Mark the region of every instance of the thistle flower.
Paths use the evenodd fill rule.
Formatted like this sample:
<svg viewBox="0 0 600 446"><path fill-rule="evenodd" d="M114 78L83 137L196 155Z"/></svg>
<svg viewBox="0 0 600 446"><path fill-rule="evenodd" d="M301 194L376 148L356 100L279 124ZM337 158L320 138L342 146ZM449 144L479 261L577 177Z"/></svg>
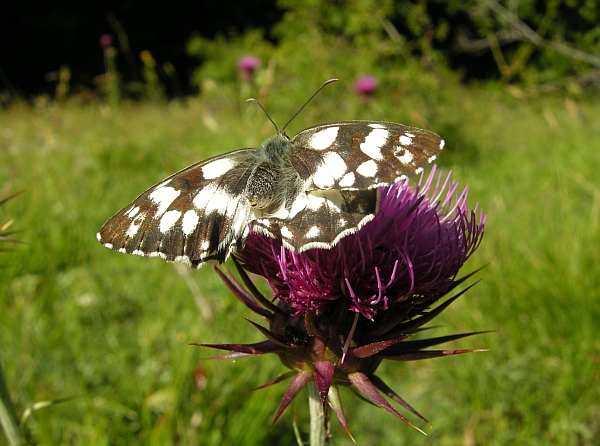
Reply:
<svg viewBox="0 0 600 446"><path fill-rule="evenodd" d="M113 38L112 37L110 34L102 34L99 39L100 45L104 48L111 46Z"/></svg>
<svg viewBox="0 0 600 446"><path fill-rule="evenodd" d="M354 84L354 88L357 93L362 96L369 96L373 94L377 86L377 80L372 76L364 76L357 79Z"/></svg>
<svg viewBox="0 0 600 446"><path fill-rule="evenodd" d="M100 77L101 83L100 87L103 89L107 96L110 104L114 109L118 108L120 101L120 93L119 76L117 72L116 65L117 49L112 46L113 37L107 33L100 36L99 41L104 53L104 60L105 72L104 76Z"/></svg>
<svg viewBox="0 0 600 446"><path fill-rule="evenodd" d="M260 65L260 61L257 57L250 55L246 55L240 58L239 57L237 64L241 74L244 79L250 79L253 75L256 68Z"/></svg>
<svg viewBox="0 0 600 446"><path fill-rule="evenodd" d="M435 166L428 177L422 176L415 187L406 180L380 189L379 209L375 217L356 233L343 238L331 249L313 249L300 253L285 248L280 241L251 232L244 247L234 260L248 291L228 275L217 269L219 275L242 302L269 322L268 328L252 323L267 337L267 341L251 344L201 345L234 352L219 358L229 358L275 353L291 371L276 378L262 387L293 377L276 414L273 424L306 383L314 381L323 406L328 402L344 427L348 429L338 392L339 386L351 386L369 400L418 429L391 406L381 392L425 421L423 417L374 374L383 360L416 360L472 352L481 350L424 350L429 347L477 333L468 333L418 340L409 340L428 322L450 305L462 292L434 308L430 308L471 275L456 280L460 268L481 243L486 215L476 207L470 211L467 205L468 188L459 193L457 183L435 172ZM271 302L260 295L241 266L246 270L264 277L273 290L274 298Z"/></svg>

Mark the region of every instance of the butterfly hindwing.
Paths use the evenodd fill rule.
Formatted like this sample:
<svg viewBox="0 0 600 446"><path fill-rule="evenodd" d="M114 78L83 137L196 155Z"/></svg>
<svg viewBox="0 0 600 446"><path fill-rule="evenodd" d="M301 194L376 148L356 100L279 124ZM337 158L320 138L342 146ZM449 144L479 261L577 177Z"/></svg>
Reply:
<svg viewBox="0 0 600 446"><path fill-rule="evenodd" d="M378 189L368 190L340 190L314 191L300 195L296 201L303 201L305 206L294 215L292 220L273 218L256 220L252 224L253 230L262 234L281 240L287 248L300 252L314 248L322 248L329 249L345 236L355 232L374 217L377 208L378 196Z"/></svg>

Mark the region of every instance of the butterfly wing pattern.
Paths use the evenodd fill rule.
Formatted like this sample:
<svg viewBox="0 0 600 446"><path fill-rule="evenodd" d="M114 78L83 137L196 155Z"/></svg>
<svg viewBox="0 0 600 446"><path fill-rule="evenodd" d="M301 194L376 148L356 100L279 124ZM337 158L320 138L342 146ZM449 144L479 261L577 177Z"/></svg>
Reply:
<svg viewBox="0 0 600 446"><path fill-rule="evenodd" d="M375 216L378 204L378 186L392 184L421 172L424 165L433 161L445 143L439 136L429 131L393 123L368 121L343 121L315 126L302 131L291 140L285 134L279 133L268 139L257 149L243 149L215 157L191 166L169 177L146 191L107 222L96 236L104 246L120 252L181 262L197 269L208 263L222 263L236 250L243 246L251 225L254 231L281 240L287 248L300 252L314 248L330 249L343 237L356 231Z"/></svg>

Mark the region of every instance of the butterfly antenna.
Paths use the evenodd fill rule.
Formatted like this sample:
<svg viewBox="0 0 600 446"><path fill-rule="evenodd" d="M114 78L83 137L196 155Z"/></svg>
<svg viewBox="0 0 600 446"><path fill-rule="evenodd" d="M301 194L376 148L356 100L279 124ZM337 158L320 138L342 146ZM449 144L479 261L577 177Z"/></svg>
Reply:
<svg viewBox="0 0 600 446"><path fill-rule="evenodd" d="M245 101L247 102L253 102L257 104L262 110L270 121L274 126L278 134L280 133L280 132L277 125L276 124L259 101L253 98L250 98Z"/></svg>
<svg viewBox="0 0 600 446"><path fill-rule="evenodd" d="M318 88L302 106L283 127L280 133L283 134L285 130L287 127L291 122L308 104L325 86L331 83L339 81L339 79L335 78L326 81Z"/></svg>

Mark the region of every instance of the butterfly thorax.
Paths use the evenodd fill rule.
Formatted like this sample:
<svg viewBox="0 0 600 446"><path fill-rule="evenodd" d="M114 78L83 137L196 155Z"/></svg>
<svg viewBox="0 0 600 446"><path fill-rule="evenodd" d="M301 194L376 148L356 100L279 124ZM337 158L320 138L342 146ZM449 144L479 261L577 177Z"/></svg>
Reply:
<svg viewBox="0 0 600 446"><path fill-rule="evenodd" d="M262 143L259 150L263 152L268 161L273 164L279 166L289 160L291 147L291 143L289 138L286 134L277 133L277 134L269 138Z"/></svg>
<svg viewBox="0 0 600 446"><path fill-rule="evenodd" d="M275 215L290 205L288 199L296 196L299 191L298 179L294 172L290 160L290 140L286 135L277 134L264 142L258 150L259 161L249 178L245 190L244 195L253 209L254 216L262 218Z"/></svg>

